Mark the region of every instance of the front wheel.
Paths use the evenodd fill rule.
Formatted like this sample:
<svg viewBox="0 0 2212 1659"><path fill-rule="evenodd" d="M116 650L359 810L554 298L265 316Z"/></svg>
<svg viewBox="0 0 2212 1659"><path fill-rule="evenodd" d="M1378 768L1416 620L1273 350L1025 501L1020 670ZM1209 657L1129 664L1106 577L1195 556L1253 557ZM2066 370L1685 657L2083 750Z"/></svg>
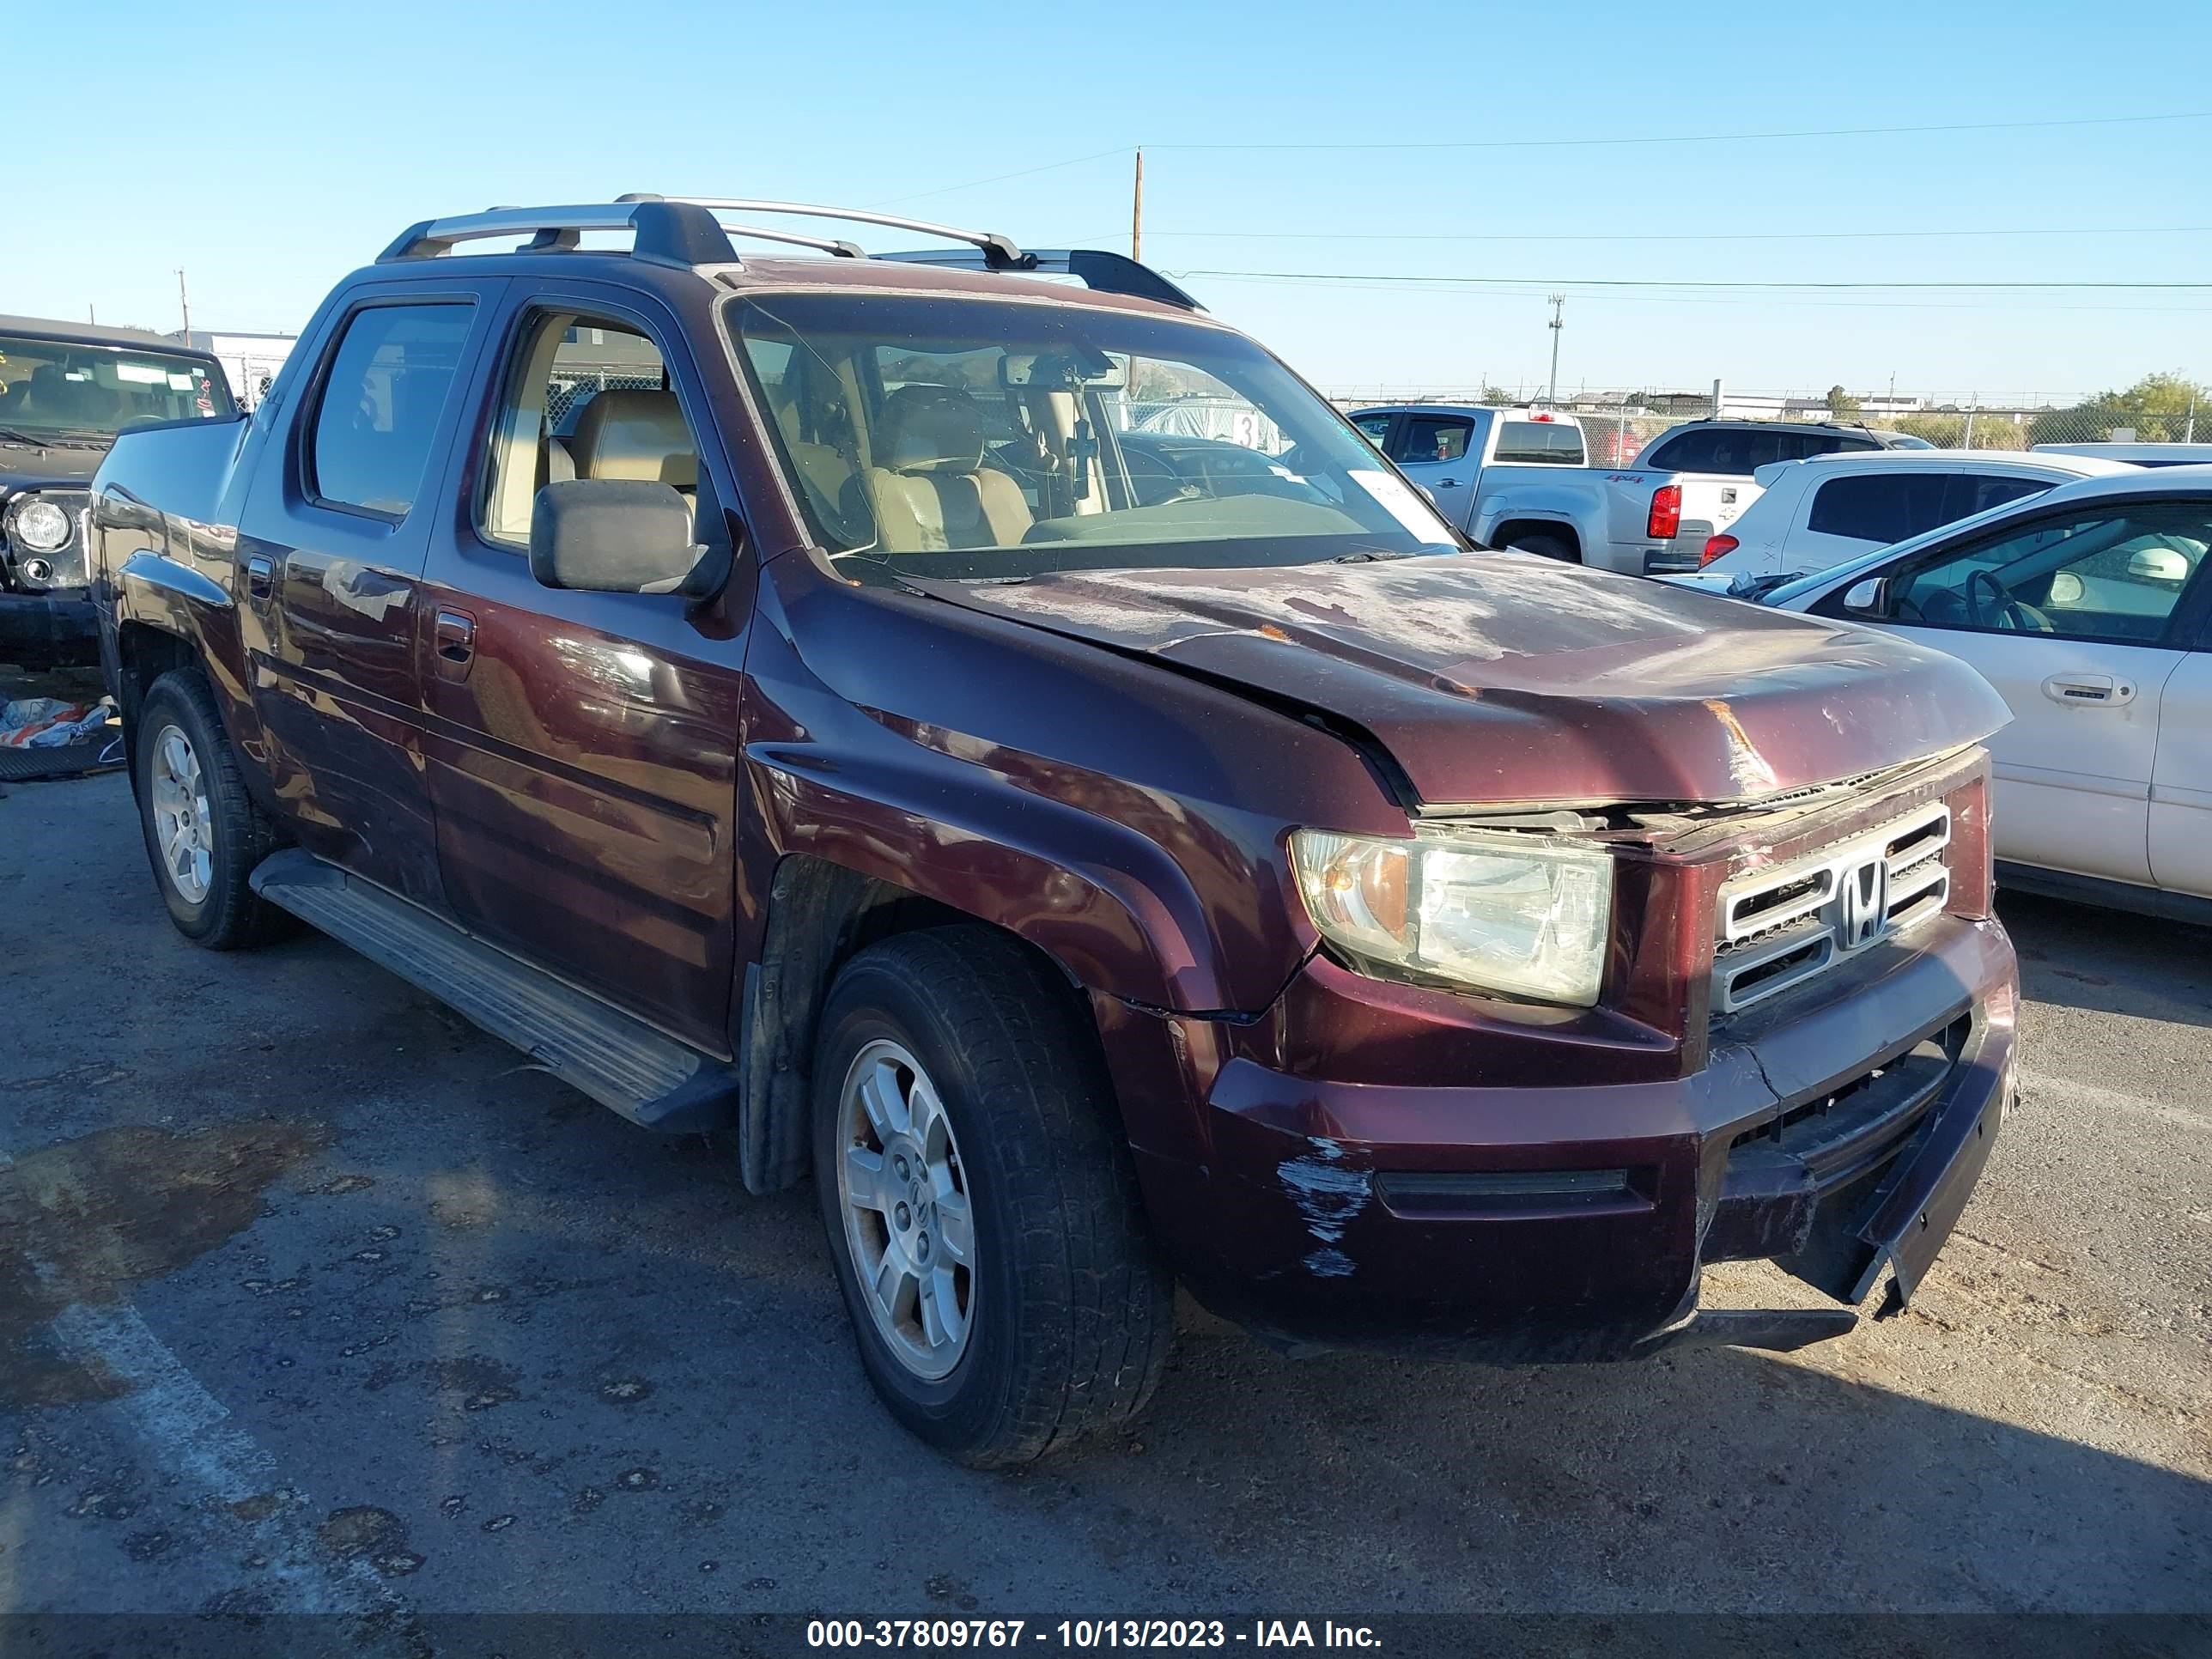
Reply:
<svg viewBox="0 0 2212 1659"><path fill-rule="evenodd" d="M1089 1031L1062 982L1024 946L987 927L963 926L901 935L865 950L840 972L823 1012L813 1070L815 1182L836 1267L868 1376L890 1411L921 1438L972 1468L1010 1467L1137 1414L1158 1384L1172 1338L1172 1286L1146 1234L1131 1162Z"/></svg>

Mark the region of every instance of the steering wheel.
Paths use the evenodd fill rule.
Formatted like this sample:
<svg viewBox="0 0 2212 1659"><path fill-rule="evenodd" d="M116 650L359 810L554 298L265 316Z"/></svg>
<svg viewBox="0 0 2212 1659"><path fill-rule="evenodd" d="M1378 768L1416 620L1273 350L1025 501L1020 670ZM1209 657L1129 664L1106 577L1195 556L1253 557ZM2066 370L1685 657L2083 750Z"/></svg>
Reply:
<svg viewBox="0 0 2212 1659"><path fill-rule="evenodd" d="M1991 569L1978 568L1969 575L1963 592L1970 622L1978 628L2006 627L2016 631L2053 632L2048 619L2016 599ZM1992 612L1985 614L1977 592L1978 586L1987 583L1992 600Z"/></svg>

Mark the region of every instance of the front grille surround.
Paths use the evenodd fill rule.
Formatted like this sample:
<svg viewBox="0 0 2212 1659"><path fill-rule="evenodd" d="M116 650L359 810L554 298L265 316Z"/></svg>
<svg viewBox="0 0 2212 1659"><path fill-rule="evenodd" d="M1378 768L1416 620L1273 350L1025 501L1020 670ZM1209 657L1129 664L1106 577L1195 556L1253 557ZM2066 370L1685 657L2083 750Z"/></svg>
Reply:
<svg viewBox="0 0 2212 1659"><path fill-rule="evenodd" d="M1794 989L1857 952L1914 929L1943 912L1950 896L1951 812L1948 802L1936 801L1916 809L1875 830L1779 866L1744 872L1723 884L1717 898L1711 1005L1715 1016L1735 1013Z"/></svg>

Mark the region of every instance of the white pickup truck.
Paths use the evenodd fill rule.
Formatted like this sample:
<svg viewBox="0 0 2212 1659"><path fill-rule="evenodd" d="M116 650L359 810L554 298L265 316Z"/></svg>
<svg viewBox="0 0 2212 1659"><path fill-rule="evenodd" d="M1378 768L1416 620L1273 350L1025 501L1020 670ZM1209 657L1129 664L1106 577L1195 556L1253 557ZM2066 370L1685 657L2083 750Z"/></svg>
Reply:
<svg viewBox="0 0 2212 1659"><path fill-rule="evenodd" d="M1695 570L1707 538L1725 529L1762 492L1751 474L1766 463L1850 450L1875 450L1895 440L1859 427L1702 419L1672 427L1647 446L1634 466L1587 467L1583 433L1575 417L1550 411L1439 404L1373 406L1352 412L1351 419L1479 545L1512 548L1618 572L1655 574Z"/></svg>

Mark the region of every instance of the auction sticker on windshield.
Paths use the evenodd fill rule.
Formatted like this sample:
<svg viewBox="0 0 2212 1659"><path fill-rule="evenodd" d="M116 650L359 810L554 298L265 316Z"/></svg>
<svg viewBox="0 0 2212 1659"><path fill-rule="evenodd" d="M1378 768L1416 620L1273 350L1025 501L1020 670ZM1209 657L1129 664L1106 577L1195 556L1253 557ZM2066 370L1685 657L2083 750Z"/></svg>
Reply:
<svg viewBox="0 0 2212 1659"><path fill-rule="evenodd" d="M1422 542L1445 546L1455 544L1431 509L1411 486L1390 474L1370 470L1354 470L1348 474L1409 532Z"/></svg>

